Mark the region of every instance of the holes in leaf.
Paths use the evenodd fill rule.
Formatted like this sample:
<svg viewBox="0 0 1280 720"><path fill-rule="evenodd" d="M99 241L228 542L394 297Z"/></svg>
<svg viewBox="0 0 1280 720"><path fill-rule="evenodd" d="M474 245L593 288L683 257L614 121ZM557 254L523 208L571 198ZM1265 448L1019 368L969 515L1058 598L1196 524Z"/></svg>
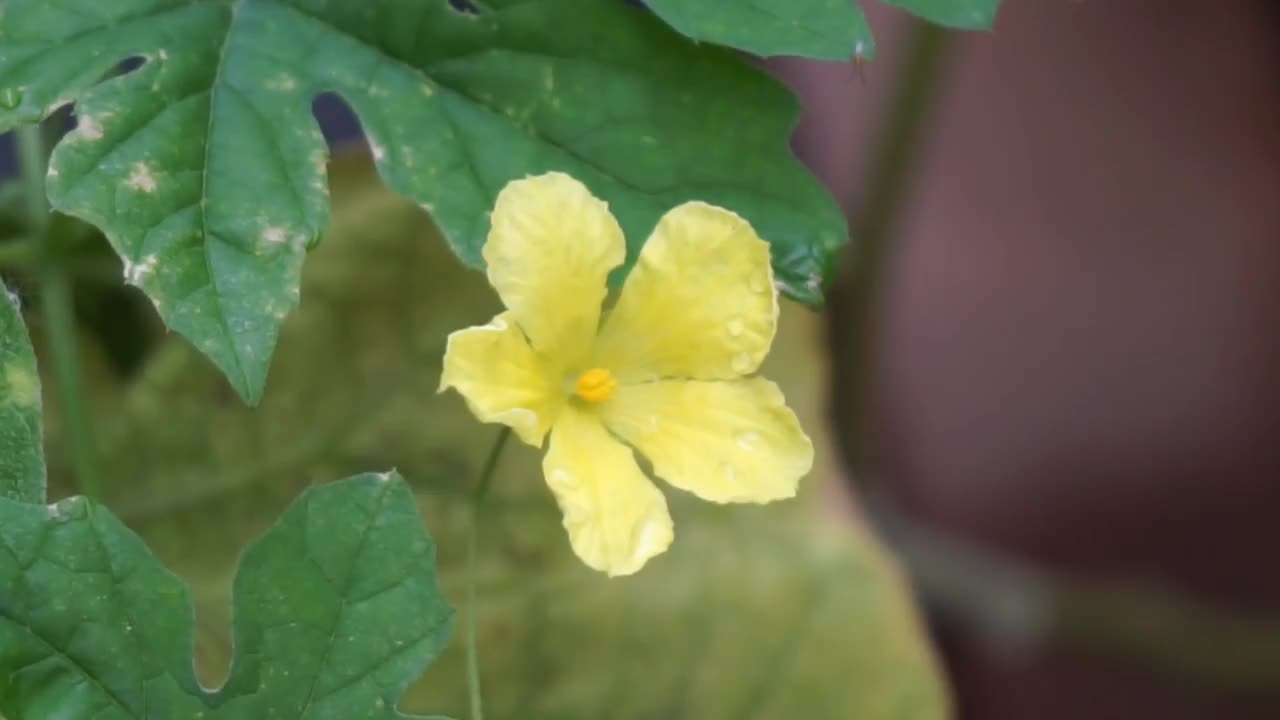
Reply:
<svg viewBox="0 0 1280 720"><path fill-rule="evenodd" d="M130 56L119 63L117 70L119 75L124 75L132 72L138 69L144 65L147 59L142 56Z"/></svg>
<svg viewBox="0 0 1280 720"><path fill-rule="evenodd" d="M353 110L335 93L327 92L319 95L312 101L312 111L329 145L335 147L342 143L358 139L362 136L361 127Z"/></svg>

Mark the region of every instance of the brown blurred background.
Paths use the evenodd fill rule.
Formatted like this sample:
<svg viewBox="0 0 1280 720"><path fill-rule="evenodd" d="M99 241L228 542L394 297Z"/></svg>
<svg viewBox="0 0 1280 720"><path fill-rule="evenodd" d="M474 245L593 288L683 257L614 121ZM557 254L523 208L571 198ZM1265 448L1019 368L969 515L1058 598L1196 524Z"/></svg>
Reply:
<svg viewBox="0 0 1280 720"><path fill-rule="evenodd" d="M798 90L806 109L796 148L847 206L864 247L850 254L829 312L837 390L835 405L855 483L865 490L916 576L949 663L962 717L977 720L1084 718L1280 718L1280 449L1280 4L1258 0L1024 0L1005 2L992 33L949 35L916 27L900 11L868 8L881 47L878 59L860 69L780 60L772 68ZM920 120L916 137L903 138L903 118Z"/></svg>

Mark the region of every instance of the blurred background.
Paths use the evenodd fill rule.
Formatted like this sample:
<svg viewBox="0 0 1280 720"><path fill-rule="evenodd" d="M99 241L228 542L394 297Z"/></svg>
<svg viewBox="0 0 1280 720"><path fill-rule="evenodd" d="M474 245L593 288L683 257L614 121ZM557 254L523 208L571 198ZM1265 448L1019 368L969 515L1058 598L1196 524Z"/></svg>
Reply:
<svg viewBox="0 0 1280 720"><path fill-rule="evenodd" d="M1004 3L994 33L953 35L916 27L899 13L868 7L882 55L858 73L847 67L783 61L772 67L798 91L807 110L795 145L850 211L855 241L826 314L835 387L832 408L850 476L913 574L943 651L963 718L1280 718L1280 346L1280 3L1251 0L1036 1Z"/></svg>
<svg viewBox="0 0 1280 720"><path fill-rule="evenodd" d="M994 33L954 34L916 24L899 11L867 7L880 47L876 61L858 65L772 60L765 66L795 89L805 108L794 147L848 210L854 237L819 323L831 392L820 397L839 462L828 505L846 517L845 488L911 578L942 656L957 715L964 720L1156 718L1178 720L1280 718L1280 195L1280 5L1268 0L1038 0L1004 3ZM154 323L141 295L123 290L79 297L78 313L103 336L101 366L139 367ZM359 129L341 104L324 100L316 106L332 141L352 139ZM236 402L214 377L193 395L192 416ZM86 272L119 276L105 250ZM13 175L12 148L0 141L0 173ZM147 382L166 388L165 366L152 361ZM309 276L303 292L323 298L325 281Z"/></svg>

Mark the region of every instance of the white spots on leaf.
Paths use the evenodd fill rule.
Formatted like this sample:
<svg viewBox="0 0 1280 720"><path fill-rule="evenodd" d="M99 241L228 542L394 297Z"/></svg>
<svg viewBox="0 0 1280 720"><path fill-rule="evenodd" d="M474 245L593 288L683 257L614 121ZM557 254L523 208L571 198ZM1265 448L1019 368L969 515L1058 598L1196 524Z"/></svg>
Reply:
<svg viewBox="0 0 1280 720"><path fill-rule="evenodd" d="M806 281L806 285L810 290L815 291L821 290L823 282L821 276L815 274L810 276Z"/></svg>
<svg viewBox="0 0 1280 720"><path fill-rule="evenodd" d="M24 366L16 364L6 366L4 373L4 379L8 389L9 402L19 407L30 408L37 406L39 401L39 384L37 379L30 369Z"/></svg>
<svg viewBox="0 0 1280 720"><path fill-rule="evenodd" d="M741 449L750 452L755 450L760 440L759 433L752 431L746 431L738 434L735 438L735 444Z"/></svg>
<svg viewBox="0 0 1280 720"><path fill-rule="evenodd" d="M94 117L86 115L78 116L76 135L83 140L92 141L98 140L102 138L104 134L102 126Z"/></svg>
<svg viewBox="0 0 1280 720"><path fill-rule="evenodd" d="M271 245L279 245L285 243L287 239L287 233L285 229L277 226L268 226L262 231L261 240L265 243Z"/></svg>
<svg viewBox="0 0 1280 720"><path fill-rule="evenodd" d="M58 521L70 518L70 513L75 511L78 505L82 504L84 501L82 497L77 496L64 499L56 503L51 504L47 506L48 517L53 520Z"/></svg>
<svg viewBox="0 0 1280 720"><path fill-rule="evenodd" d="M147 255L138 262L134 262L126 258L124 261L124 281L128 284L137 286L154 273L157 263L157 259L155 255Z"/></svg>
<svg viewBox="0 0 1280 720"><path fill-rule="evenodd" d="M156 56L160 61L164 61L168 60L168 54L166 49L160 48L157 52Z"/></svg>
<svg viewBox="0 0 1280 720"><path fill-rule="evenodd" d="M296 78L291 74L284 72L280 72L273 76L266 82L265 87L269 90L279 92L295 92L298 88L298 83Z"/></svg>
<svg viewBox="0 0 1280 720"><path fill-rule="evenodd" d="M429 83L425 83L420 86L422 91L425 96L430 97L435 94L435 90Z"/></svg>
<svg viewBox="0 0 1280 720"><path fill-rule="evenodd" d="M787 289L786 284L781 281L775 281L774 286L775 290L781 293L785 293Z"/></svg>
<svg viewBox="0 0 1280 720"><path fill-rule="evenodd" d="M386 156L386 148L381 144L371 137L369 137L368 142L372 158L377 162L382 161Z"/></svg>
<svg viewBox="0 0 1280 720"><path fill-rule="evenodd" d="M418 206L430 215L434 216L435 210L435 206L431 203L422 203Z"/></svg>
<svg viewBox="0 0 1280 720"><path fill-rule="evenodd" d="M316 150L311 153L310 158L314 172L318 175L325 175L327 170L328 157L326 151L322 150Z"/></svg>
<svg viewBox="0 0 1280 720"><path fill-rule="evenodd" d="M549 65L545 67L544 76L544 86L547 92L553 91L555 86L555 81L554 70L552 66Z"/></svg>
<svg viewBox="0 0 1280 720"><path fill-rule="evenodd" d="M648 135L645 135L640 137L641 142L647 145L655 146L659 143L656 138Z"/></svg>
<svg viewBox="0 0 1280 720"><path fill-rule="evenodd" d="M155 177L150 168L146 163L138 162L133 165L131 173L126 180L126 184L132 189L148 194L154 192L157 188L157 183Z"/></svg>
<svg viewBox="0 0 1280 720"><path fill-rule="evenodd" d="M864 42L860 40L855 43L854 54L856 58L862 58L866 57L866 46Z"/></svg>

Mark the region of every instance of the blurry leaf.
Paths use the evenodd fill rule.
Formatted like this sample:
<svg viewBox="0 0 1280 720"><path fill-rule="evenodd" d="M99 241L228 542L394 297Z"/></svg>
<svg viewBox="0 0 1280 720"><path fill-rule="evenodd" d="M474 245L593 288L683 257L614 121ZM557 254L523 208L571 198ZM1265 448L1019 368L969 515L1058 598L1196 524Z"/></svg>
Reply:
<svg viewBox="0 0 1280 720"><path fill-rule="evenodd" d="M693 196L737 210L772 243L778 279L792 296L816 304L835 251L848 240L840 208L789 152L788 139L799 109L786 89L726 51L689 44L642 11L619 2L568 0L489 0L478 14L455 9L449 0L391 0L335 3L322 0L130 0L126 2L9 0L0 16L0 131L47 116L62 104L77 101L78 128L59 144L50 162L49 193L55 207L101 227L125 262L125 278L149 294L165 322L211 358L250 404L260 400L280 324L298 301L302 259L328 222L325 145L309 107L318 93L334 91L355 108L383 177L393 189L430 208L451 248L466 262L477 267L494 197L507 180L550 169L570 171L610 203L631 240L631 258L663 212ZM128 57L142 58L141 66L124 76L100 82Z"/></svg>
<svg viewBox="0 0 1280 720"><path fill-rule="evenodd" d="M695 40L709 42L739 49L763 57L782 55L800 56L826 60L869 59L874 56L874 39L861 8L849 0L676 0L648 0L646 5L679 32Z"/></svg>
<svg viewBox="0 0 1280 720"><path fill-rule="evenodd" d="M19 311L17 297L9 293L0 281L0 497L28 503L43 503L45 496L45 467L42 446L40 381L30 340Z"/></svg>
<svg viewBox="0 0 1280 720"><path fill-rule="evenodd" d="M882 2L902 8L924 19L937 24L960 29L979 30L992 28L1001 0L882 0Z"/></svg>
<svg viewBox="0 0 1280 720"><path fill-rule="evenodd" d="M835 515L823 468L804 481L801 500L766 506L711 506L666 488L676 521L676 544L635 577L610 581L585 568L572 553L534 450L511 442L495 481L482 534L479 632L486 704L493 717L576 720L807 718L811 720L934 720L947 715L946 695L899 574L851 515ZM285 324L277 364L279 374L256 412L240 406L185 343L169 343L146 368L105 430L113 507L196 589L199 670L206 684L216 683L232 650L225 597L238 547L306 484L353 468L395 464L412 480L439 547L442 585L452 597L462 592L471 485L498 430L476 423L456 394L435 394L447 332L488 320L498 306L481 273L468 272L443 250L428 219L411 204L378 187L371 170L339 161L333 179L336 203L333 230L307 267L308 302ZM825 398L817 316L788 303L765 374L778 382L821 449ZM445 654L408 701L464 717L466 713L463 652L457 645Z"/></svg>
<svg viewBox="0 0 1280 720"><path fill-rule="evenodd" d="M438 653L448 635L452 614L435 587L432 549L406 485L393 475L368 475L313 489L302 496L273 530L246 551L235 585L237 655L230 682L215 697L197 685L191 663L193 633L190 600L186 587L154 558L143 543L104 508L82 498L71 498L47 507L0 499L0 708L14 718L95 718L99 720L139 720L283 718L400 718L394 707L404 689Z"/></svg>

